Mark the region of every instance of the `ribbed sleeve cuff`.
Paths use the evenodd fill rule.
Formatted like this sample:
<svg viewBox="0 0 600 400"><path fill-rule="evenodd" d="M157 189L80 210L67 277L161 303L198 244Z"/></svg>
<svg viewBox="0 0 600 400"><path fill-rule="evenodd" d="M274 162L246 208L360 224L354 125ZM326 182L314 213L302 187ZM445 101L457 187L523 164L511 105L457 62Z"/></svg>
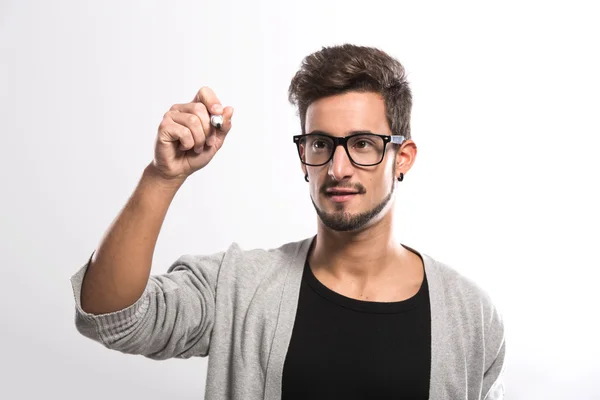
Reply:
<svg viewBox="0 0 600 400"><path fill-rule="evenodd" d="M141 297L135 303L128 307L118 311L104 314L91 314L84 311L81 306L81 290L84 277L90 264L93 253L85 264L70 279L76 306L75 319L76 326L79 332L87 337L100 342L107 346L130 334L137 324L143 317L147 311L150 304L149 286L147 286Z"/></svg>

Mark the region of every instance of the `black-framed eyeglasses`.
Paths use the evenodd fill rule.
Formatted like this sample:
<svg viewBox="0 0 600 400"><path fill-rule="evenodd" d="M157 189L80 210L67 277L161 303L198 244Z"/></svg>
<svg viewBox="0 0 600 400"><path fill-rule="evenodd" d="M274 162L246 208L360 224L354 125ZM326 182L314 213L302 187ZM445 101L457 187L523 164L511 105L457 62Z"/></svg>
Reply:
<svg viewBox="0 0 600 400"><path fill-rule="evenodd" d="M406 139L403 135L383 135L371 133L357 133L344 137L336 137L321 133L309 133L311 134L297 135L293 136L294 143L296 143L300 159L303 164L311 166L321 166L327 164L332 158L336 148L341 145L343 146L351 162L360 166L373 166L382 162L384 157L387 144L390 143L401 145Z"/></svg>

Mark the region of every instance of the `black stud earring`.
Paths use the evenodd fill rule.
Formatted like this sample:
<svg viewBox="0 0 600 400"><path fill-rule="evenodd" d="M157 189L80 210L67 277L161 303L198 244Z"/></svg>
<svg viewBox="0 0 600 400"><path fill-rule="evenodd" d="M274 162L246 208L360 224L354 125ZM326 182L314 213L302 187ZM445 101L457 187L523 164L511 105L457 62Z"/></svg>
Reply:
<svg viewBox="0 0 600 400"><path fill-rule="evenodd" d="M307 173L304 178L306 182L309 182L308 175Z"/></svg>
<svg viewBox="0 0 600 400"><path fill-rule="evenodd" d="M397 178L399 182L403 181L404 177L404 174L402 173L399 174L401 175Z"/></svg>

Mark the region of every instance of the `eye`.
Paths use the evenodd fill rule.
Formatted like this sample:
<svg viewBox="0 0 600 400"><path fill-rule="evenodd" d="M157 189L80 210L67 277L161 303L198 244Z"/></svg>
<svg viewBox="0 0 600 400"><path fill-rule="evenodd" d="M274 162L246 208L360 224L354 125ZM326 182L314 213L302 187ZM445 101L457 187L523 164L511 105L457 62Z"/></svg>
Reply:
<svg viewBox="0 0 600 400"><path fill-rule="evenodd" d="M360 140L355 143L355 147L362 149L366 148L372 144L368 142L369 141L362 139L364 140Z"/></svg>
<svg viewBox="0 0 600 400"><path fill-rule="evenodd" d="M357 138L355 142L353 143L352 144L352 148L356 150L364 150L364 151L373 149L375 145L371 139L369 138Z"/></svg>
<svg viewBox="0 0 600 400"><path fill-rule="evenodd" d="M312 141L311 148L314 150L325 150L329 148L330 147L330 143L326 140L317 138Z"/></svg>

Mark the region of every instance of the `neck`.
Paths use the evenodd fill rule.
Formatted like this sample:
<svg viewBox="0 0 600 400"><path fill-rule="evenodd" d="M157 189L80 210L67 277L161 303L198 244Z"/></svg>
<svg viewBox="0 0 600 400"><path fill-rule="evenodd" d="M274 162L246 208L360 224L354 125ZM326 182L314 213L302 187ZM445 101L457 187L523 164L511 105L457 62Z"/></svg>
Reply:
<svg viewBox="0 0 600 400"><path fill-rule="evenodd" d="M309 259L312 267L319 268L326 268L331 273L338 276L348 274L359 276L367 276L378 275L390 266L396 264L397 261L406 251L395 237L393 229L393 220L391 210L380 220L370 226L359 231L347 232L332 231L319 220L318 230Z"/></svg>

